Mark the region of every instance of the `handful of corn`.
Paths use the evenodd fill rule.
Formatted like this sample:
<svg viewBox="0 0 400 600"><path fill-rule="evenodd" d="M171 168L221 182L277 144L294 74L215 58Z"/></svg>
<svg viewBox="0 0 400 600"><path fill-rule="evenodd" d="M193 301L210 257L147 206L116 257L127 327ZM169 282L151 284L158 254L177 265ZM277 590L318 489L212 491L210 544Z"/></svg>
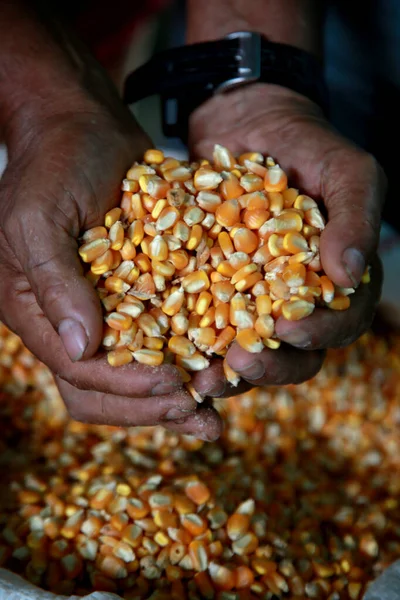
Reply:
<svg viewBox="0 0 400 600"><path fill-rule="evenodd" d="M103 346L108 352L108 362L114 367L135 361L149 365L176 363L186 382L190 381L189 372L206 369L212 356L224 356L234 340L248 352L259 353L265 348L276 349L281 345L275 334L275 321L281 316L289 320L298 320L309 316L318 305L341 311L349 307L349 296L355 289L335 286L322 270L319 251L320 235L326 224L316 201L288 185L287 175L274 160L257 152L246 153L236 158L224 147L215 145L212 164L207 160L189 163L166 157L161 150L152 149L145 152L143 164L136 163L129 169L123 182L121 204L106 214L103 226L94 227L84 233L79 253L82 260L89 265L87 276L95 286L104 308L105 318ZM237 385L239 377L224 360L225 375L232 384Z"/></svg>

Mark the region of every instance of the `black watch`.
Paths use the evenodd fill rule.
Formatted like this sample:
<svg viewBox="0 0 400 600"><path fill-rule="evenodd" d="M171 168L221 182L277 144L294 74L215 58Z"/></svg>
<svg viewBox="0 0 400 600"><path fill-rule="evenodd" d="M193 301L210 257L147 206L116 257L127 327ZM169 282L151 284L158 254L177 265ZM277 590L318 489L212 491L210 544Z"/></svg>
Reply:
<svg viewBox="0 0 400 600"><path fill-rule="evenodd" d="M284 44L270 42L258 33L244 31L232 33L220 40L195 44L171 49L153 56L150 60L127 77L124 90L124 102L130 104L156 94L161 96L163 132L166 137L180 137L186 144L187 138L189 117L194 110L212 96L218 93L228 92L236 87L256 82L277 84L293 90L307 97L317 104L326 114L328 110L328 94L321 65L317 59L306 51Z"/></svg>

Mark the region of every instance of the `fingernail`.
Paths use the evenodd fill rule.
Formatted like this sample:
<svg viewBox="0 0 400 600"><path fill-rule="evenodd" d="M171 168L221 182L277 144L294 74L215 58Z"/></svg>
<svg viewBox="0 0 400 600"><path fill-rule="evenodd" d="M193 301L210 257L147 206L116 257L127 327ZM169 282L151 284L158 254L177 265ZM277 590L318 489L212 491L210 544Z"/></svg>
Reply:
<svg viewBox="0 0 400 600"><path fill-rule="evenodd" d="M188 417L192 414L193 414L193 411L183 411L176 407L173 407L164 415L163 420L168 421L173 421L181 423L185 422Z"/></svg>
<svg viewBox="0 0 400 600"><path fill-rule="evenodd" d="M254 361L254 363L250 364L248 367L239 369L239 373L246 379L256 380L262 377L265 373L265 368L264 364L259 361Z"/></svg>
<svg viewBox="0 0 400 600"><path fill-rule="evenodd" d="M78 322L72 319L68 318L61 321L58 327L58 332L69 358L74 362L81 360L87 347L89 341L83 326Z"/></svg>
<svg viewBox="0 0 400 600"><path fill-rule="evenodd" d="M284 341L289 344L293 346L301 348L305 348L311 345L311 341L308 333L300 329L298 330L294 330L286 334L281 336Z"/></svg>
<svg viewBox="0 0 400 600"><path fill-rule="evenodd" d="M225 380L220 379L222 380L219 380L215 383L209 388L201 392L202 395L210 396L212 397L216 397L220 396L224 394L226 388L226 384Z"/></svg>
<svg viewBox="0 0 400 600"><path fill-rule="evenodd" d="M342 258L342 262L347 273L352 282L354 287L358 287L366 267L365 259L362 254L358 249L352 248L347 248L343 254Z"/></svg>
<svg viewBox="0 0 400 600"><path fill-rule="evenodd" d="M167 395L171 393L175 392L182 388L182 384L178 382L170 382L166 383L160 383L155 386L152 390L152 395L156 396Z"/></svg>

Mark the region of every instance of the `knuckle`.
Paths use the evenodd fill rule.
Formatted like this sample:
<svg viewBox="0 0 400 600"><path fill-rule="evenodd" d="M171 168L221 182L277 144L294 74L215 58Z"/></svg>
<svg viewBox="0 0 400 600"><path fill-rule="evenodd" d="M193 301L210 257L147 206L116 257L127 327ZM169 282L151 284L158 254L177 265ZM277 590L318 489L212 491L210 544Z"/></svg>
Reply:
<svg viewBox="0 0 400 600"><path fill-rule="evenodd" d="M57 312L56 309L65 298L66 292L66 283L62 281L48 281L44 280L41 284L37 285L36 294L39 303L44 309L46 313L52 314Z"/></svg>

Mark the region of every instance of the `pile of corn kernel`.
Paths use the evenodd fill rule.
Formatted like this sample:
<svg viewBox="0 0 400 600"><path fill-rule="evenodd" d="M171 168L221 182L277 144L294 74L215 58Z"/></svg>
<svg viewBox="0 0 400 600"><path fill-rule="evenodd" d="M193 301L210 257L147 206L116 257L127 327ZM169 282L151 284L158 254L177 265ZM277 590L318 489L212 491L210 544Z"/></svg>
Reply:
<svg viewBox="0 0 400 600"><path fill-rule="evenodd" d="M34 584L59 594L84 594L94 590L113 591L127 600L275 600L279 598L343 600L361 600L368 583L400 556L400 479L394 475L400 467L400 335L381 337L369 333L348 349L331 352L322 371L311 381L297 386L262 389L217 403L227 425L220 441L207 443L156 428L115 428L80 424L69 419L48 372L4 326L0 326L0 422L0 565L21 574Z"/></svg>
<svg viewBox="0 0 400 600"><path fill-rule="evenodd" d="M83 234L79 254L88 267L87 276L95 286L104 308L106 322L102 346L108 351L108 362L115 367L134 361L155 366L165 362L176 363L186 381L191 381L188 372L207 369L211 355L224 356L233 339L249 352L261 352L264 347L275 349L281 344L275 335L275 321L281 316L289 320L298 320L309 316L318 305L341 311L349 307L352 289L335 286L322 269L319 252L320 235L326 224L316 201L293 188L289 188L286 173L270 158L256 152L246 153L236 158L225 148L216 144L212 163L206 160L190 163L167 157L158 149L147 150L142 164L136 163L129 169L123 182L121 203L105 215L104 226L94 227ZM235 386L240 379L224 361L225 376Z"/></svg>

